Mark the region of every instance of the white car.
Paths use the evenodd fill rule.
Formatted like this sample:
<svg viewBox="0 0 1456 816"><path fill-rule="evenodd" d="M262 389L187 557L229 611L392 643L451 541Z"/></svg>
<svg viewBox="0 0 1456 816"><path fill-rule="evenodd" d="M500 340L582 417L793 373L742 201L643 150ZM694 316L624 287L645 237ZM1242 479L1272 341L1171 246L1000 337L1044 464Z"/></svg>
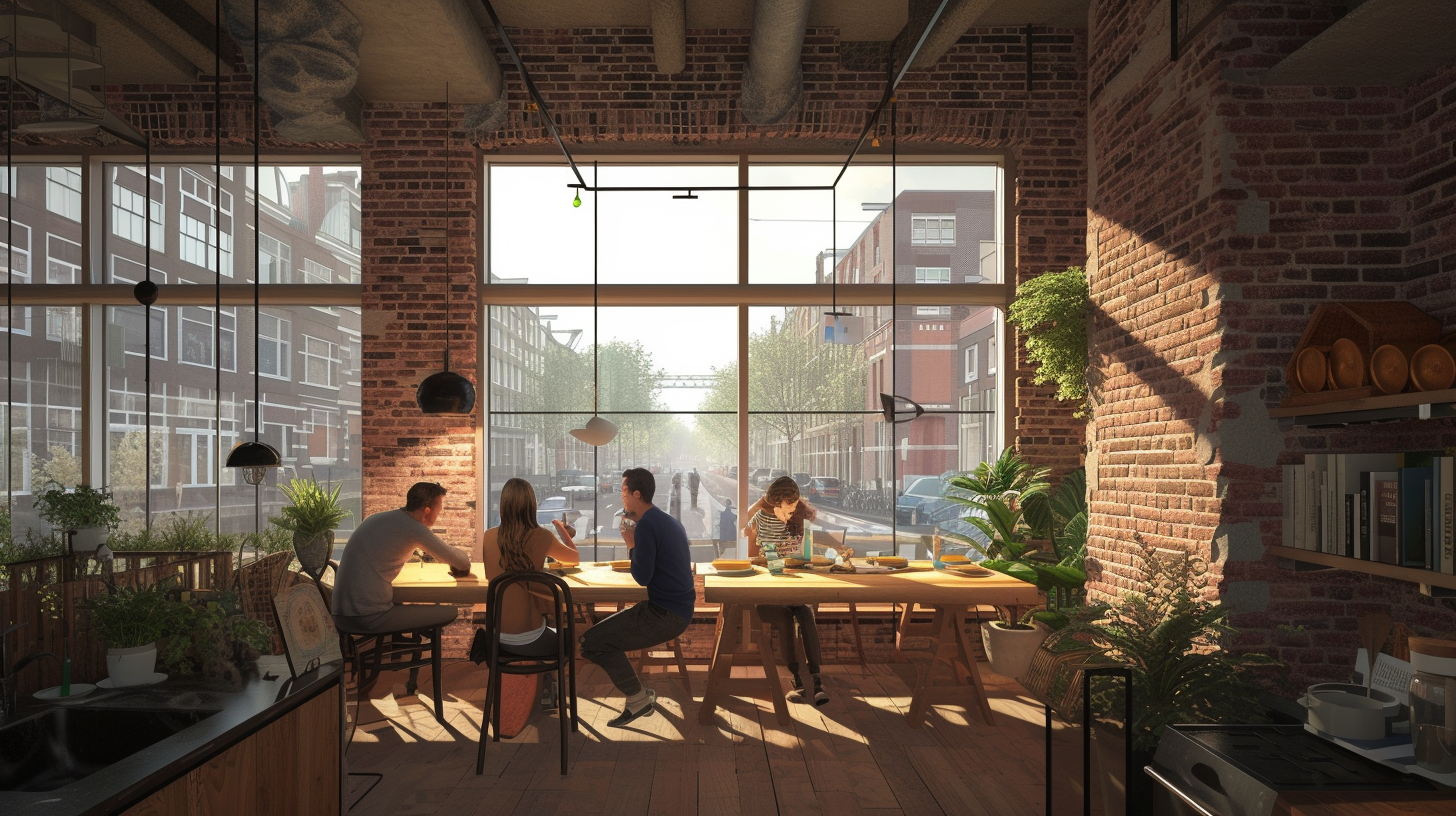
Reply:
<svg viewBox="0 0 1456 816"><path fill-rule="evenodd" d="M575 509L570 506L570 502L566 496L553 496L540 501L537 510L537 523L542 526L550 526L553 519L561 519L564 515L566 523L574 525L581 515L581 511Z"/></svg>

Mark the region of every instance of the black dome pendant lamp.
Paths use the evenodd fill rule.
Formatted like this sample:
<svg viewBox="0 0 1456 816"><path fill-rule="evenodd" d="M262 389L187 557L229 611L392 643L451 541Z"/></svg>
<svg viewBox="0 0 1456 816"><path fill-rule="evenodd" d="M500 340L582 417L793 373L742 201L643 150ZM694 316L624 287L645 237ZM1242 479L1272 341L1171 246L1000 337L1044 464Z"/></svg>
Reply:
<svg viewBox="0 0 1456 816"><path fill-rule="evenodd" d="M259 256L261 249L260 195L261 181L259 170L260 132L260 26L259 3L255 0L254 29L253 97L254 107L253 159L255 260L254 277L254 362L255 440L238 443L230 452L224 466L228 468L242 468L244 482L254 486L261 485L267 469L281 467L281 460L278 450L260 440L262 404L259 383L260 291L260 271ZM220 146L217 169L220 177ZM220 257L216 274L221 275ZM220 322L220 307L215 317ZM220 194L217 205L221 206Z"/></svg>
<svg viewBox="0 0 1456 816"><path fill-rule="evenodd" d="M459 416L472 414L476 400L476 388L465 376L450 370L449 334L451 329L450 314L450 283L452 276L450 238L450 183L451 177L450 154L450 113L447 82L445 104L446 128L445 151L446 170L445 179L445 200L446 286L445 309L446 346L444 352L444 370L433 374L423 380L417 388L416 401L422 413L430 415Z"/></svg>

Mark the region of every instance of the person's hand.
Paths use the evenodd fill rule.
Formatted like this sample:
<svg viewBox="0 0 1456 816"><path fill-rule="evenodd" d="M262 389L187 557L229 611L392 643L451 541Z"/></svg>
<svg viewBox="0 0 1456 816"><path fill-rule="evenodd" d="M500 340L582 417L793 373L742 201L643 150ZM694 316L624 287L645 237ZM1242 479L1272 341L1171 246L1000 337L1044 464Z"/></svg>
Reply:
<svg viewBox="0 0 1456 816"><path fill-rule="evenodd" d="M621 536L629 551L633 549L635 545L635 525L622 525L620 528Z"/></svg>
<svg viewBox="0 0 1456 816"><path fill-rule="evenodd" d="M462 578L471 576L473 574L470 569L460 570L453 567L449 567L449 574L455 578Z"/></svg>
<svg viewBox="0 0 1456 816"><path fill-rule="evenodd" d="M565 523L559 519L553 519L552 522L558 532L566 542L571 542L576 533L576 529L571 525Z"/></svg>

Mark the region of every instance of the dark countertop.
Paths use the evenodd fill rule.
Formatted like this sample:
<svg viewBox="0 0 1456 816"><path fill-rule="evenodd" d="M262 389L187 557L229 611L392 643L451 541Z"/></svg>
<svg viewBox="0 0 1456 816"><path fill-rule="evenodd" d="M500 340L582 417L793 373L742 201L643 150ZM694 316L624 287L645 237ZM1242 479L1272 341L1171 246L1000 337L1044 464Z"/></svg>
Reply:
<svg viewBox="0 0 1456 816"><path fill-rule="evenodd" d="M108 691L98 689L84 702L70 703L67 708L154 709L219 711L200 722L65 787L45 792L0 791L0 813L30 816L75 816L116 813L130 806L342 680L342 663L332 663L292 680L284 669L281 677L265 680L255 674L244 680L241 690L222 689L199 678L168 680L156 685ZM39 703L24 708L10 723L55 706Z"/></svg>

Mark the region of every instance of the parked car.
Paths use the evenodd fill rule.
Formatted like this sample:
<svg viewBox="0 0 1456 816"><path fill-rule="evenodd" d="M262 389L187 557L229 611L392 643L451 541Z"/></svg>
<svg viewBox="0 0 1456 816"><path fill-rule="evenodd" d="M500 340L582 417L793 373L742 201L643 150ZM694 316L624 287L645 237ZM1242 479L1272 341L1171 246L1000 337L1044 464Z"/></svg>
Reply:
<svg viewBox="0 0 1456 816"><path fill-rule="evenodd" d="M796 472L792 474L794 481L800 486L801 491L807 488L811 476L806 472Z"/></svg>
<svg viewBox="0 0 1456 816"><path fill-rule="evenodd" d="M728 468L727 475L728 478L736 480L738 477L738 468L736 465Z"/></svg>
<svg viewBox="0 0 1456 816"><path fill-rule="evenodd" d="M553 520L564 518L567 524L574 524L582 515L581 511L572 508L570 502L566 496L553 496L539 501L537 512L537 523L542 526L550 527Z"/></svg>
<svg viewBox="0 0 1456 816"><path fill-rule="evenodd" d="M622 476L622 472L613 470L602 474L599 481L599 491L604 494L610 494L620 491Z"/></svg>
<svg viewBox="0 0 1456 816"><path fill-rule="evenodd" d="M833 477L813 477L808 480L803 492L805 496L811 503L833 505L838 505L842 499L843 491L843 485L840 479Z"/></svg>
<svg viewBox="0 0 1456 816"><path fill-rule="evenodd" d="M590 474L582 474L573 478L574 483L563 486L561 491L574 502L592 498L597 488L597 476Z"/></svg>
<svg viewBox="0 0 1456 816"><path fill-rule="evenodd" d="M774 481L789 474L785 469L770 469L762 482L765 488Z"/></svg>
<svg viewBox="0 0 1456 816"><path fill-rule="evenodd" d="M769 472L769 468L754 468L750 470L749 481L750 486L757 487L766 484L766 477Z"/></svg>
<svg viewBox="0 0 1456 816"><path fill-rule="evenodd" d="M931 513L947 503L944 498L947 485L942 478L931 476L923 476L914 478L896 500L896 523L917 526L929 523Z"/></svg>

